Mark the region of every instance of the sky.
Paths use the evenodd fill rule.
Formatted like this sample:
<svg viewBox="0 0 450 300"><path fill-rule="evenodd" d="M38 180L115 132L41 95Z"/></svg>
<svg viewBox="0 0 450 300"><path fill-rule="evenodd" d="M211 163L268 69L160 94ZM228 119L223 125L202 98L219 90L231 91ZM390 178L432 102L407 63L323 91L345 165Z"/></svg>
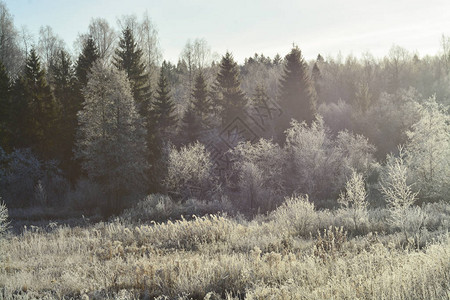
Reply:
<svg viewBox="0 0 450 300"><path fill-rule="evenodd" d="M118 16L135 14L140 18L146 10L157 30L164 59L176 62L188 39L204 38L213 51L222 56L227 50L232 52L236 60L242 63L247 58L258 52L271 57L278 53L283 56L287 54L294 43L298 45L306 59L314 59L319 53L325 57L335 57L340 53L344 57L350 54L357 56L369 52L379 58L385 56L393 45L398 45L421 56L438 54L442 35L450 36L450 0L308 0L258 0L121 0L3 0L14 18L14 22L17 28L24 26L37 38L40 26L51 26L54 32L63 39L71 49L79 33L86 33L91 18L103 17L116 27Z"/></svg>

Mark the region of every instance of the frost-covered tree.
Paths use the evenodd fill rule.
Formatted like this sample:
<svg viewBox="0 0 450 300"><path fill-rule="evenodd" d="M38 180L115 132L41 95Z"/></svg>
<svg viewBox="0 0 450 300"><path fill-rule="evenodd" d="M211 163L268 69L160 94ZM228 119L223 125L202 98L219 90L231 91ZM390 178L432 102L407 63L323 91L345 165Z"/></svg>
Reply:
<svg viewBox="0 0 450 300"><path fill-rule="evenodd" d="M321 117L318 117L309 127L303 122L292 121L291 126L286 132L286 144L285 149L287 156L287 166L286 181L289 188L292 192L301 193L310 195L312 199L325 199L331 196L336 196L354 170L368 176L374 166L375 162L373 155L375 148L369 144L366 138L344 131L339 133L334 139L325 126Z"/></svg>
<svg viewBox="0 0 450 300"><path fill-rule="evenodd" d="M418 193L413 191L413 184L409 178L408 174L409 172L405 159L405 153L402 147L399 147L399 155L395 156L391 154L387 156L387 161L384 169L382 173L380 182L381 190L384 196L391 215L390 221L393 226L399 228L405 236L407 241L411 232L417 232L422 224L421 211L418 209L413 209L412 206L416 201Z"/></svg>
<svg viewBox="0 0 450 300"><path fill-rule="evenodd" d="M39 38L37 48L38 53L41 58L43 67L48 71L47 74L48 81L50 81L52 76L53 66L57 57L64 48L64 41L56 35L51 27L47 25L48 26L41 26L39 33Z"/></svg>
<svg viewBox="0 0 450 300"><path fill-rule="evenodd" d="M21 71L23 64L24 54L20 47L19 42L19 36L18 31L14 25L13 18L8 9L3 1L0 1L0 60L4 64L8 74L11 78L16 77Z"/></svg>
<svg viewBox="0 0 450 300"><path fill-rule="evenodd" d="M116 212L124 207L123 198L132 192L141 192L145 182L146 156L145 130L136 109L132 95L130 85L125 73L121 71L109 69L99 60L94 65L84 92L85 101L82 109L78 114L79 127L77 145L77 154L82 160L82 166L91 180L101 185L108 198L107 212Z"/></svg>
<svg viewBox="0 0 450 300"><path fill-rule="evenodd" d="M420 192L421 198L440 199L450 200L450 117L445 108L437 103L434 97L432 97L422 104L419 110L420 119L412 126L411 130L407 132L408 140L406 147L407 160L407 164L412 173L412 177L416 183L416 187Z"/></svg>
<svg viewBox="0 0 450 300"><path fill-rule="evenodd" d="M81 49L88 39L88 38L92 38L98 51L99 57L106 62L110 61L111 57L114 53L114 47L117 38L117 34L114 28L110 25L106 19L102 18L93 18L90 22L88 29L88 33L79 35L76 41L76 46Z"/></svg>

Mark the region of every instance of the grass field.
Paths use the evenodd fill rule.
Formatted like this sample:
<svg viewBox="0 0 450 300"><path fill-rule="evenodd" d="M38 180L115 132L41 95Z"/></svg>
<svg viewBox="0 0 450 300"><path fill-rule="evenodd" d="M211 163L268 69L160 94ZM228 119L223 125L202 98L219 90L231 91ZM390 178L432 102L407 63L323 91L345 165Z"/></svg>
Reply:
<svg viewBox="0 0 450 300"><path fill-rule="evenodd" d="M317 211L306 199L292 199L270 214L247 220L239 215L231 217L221 214L187 218L161 223L132 219L133 210L127 212L127 217L83 226L70 226L51 223L43 227L27 227L19 234L6 234L1 243L0 285L1 289L0 298L9 299L60 298L101 299L133 299L138 298L157 299L450 299L450 238L448 231L450 224L450 205L441 203L430 204L422 208L423 216L418 231L401 232L389 225L389 212L383 209L369 210L364 218L359 219L356 227L349 210Z"/></svg>

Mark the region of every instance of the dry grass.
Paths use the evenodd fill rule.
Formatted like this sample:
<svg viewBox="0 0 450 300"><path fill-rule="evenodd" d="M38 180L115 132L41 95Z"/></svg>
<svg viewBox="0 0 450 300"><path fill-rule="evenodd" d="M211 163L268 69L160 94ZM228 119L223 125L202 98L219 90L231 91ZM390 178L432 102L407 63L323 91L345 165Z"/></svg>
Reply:
<svg viewBox="0 0 450 300"><path fill-rule="evenodd" d="M428 243L419 250L405 243L400 243L402 235L396 232L389 234L369 234L354 236L339 227L342 217L335 212L316 212L304 199L292 200L269 216L249 221L215 215L158 224L133 224L119 219L106 223L99 223L87 228L60 226L47 226L46 230L38 228L27 229L20 235L6 237L1 246L0 283L0 298L10 299L53 298L129 299L140 298L179 299L450 299L450 238L444 225L448 223L448 215L440 215L440 223L433 218L434 235L430 233ZM429 215L443 208L437 205L423 210ZM368 224L368 228L378 226L382 219L373 217L373 224ZM309 219L304 221L306 208Z"/></svg>

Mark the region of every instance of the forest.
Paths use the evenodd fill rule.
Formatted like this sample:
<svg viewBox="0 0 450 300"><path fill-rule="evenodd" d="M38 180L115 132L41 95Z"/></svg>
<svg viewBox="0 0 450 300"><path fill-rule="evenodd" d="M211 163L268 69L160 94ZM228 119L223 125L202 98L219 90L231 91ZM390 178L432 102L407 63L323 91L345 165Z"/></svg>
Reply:
<svg viewBox="0 0 450 300"><path fill-rule="evenodd" d="M221 54L213 53L206 40L198 38L187 41L176 63L162 59L157 31L147 14L121 16L115 26L95 17L71 48L48 26L42 26L37 37L17 28L5 2L0 3L0 298L9 299L429 299L450 299L450 37L442 36L439 54L423 56L394 44L382 59L369 54L329 57L318 54L316 59L308 61L303 57L300 45L293 44L290 51L271 57L255 53L239 65L231 51Z"/></svg>

